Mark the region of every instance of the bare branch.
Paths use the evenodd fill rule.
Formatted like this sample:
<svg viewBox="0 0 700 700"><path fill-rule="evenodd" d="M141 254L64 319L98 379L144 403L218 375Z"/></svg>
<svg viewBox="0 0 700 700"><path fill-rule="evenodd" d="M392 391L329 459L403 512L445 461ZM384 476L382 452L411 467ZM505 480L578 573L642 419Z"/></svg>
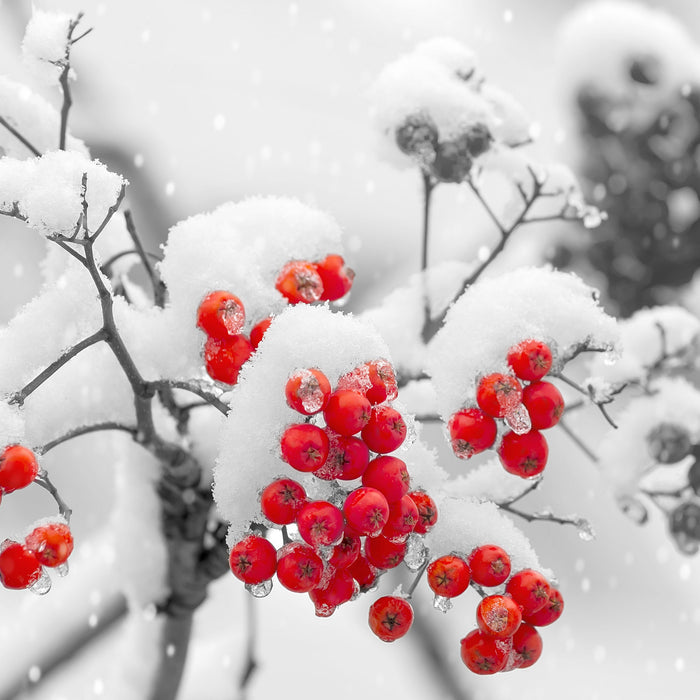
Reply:
<svg viewBox="0 0 700 700"><path fill-rule="evenodd" d="M79 12L75 19L69 23L68 29L66 49L64 58L60 64L62 69L59 78L59 82L63 96L63 100L60 115L59 146L59 150L65 150L66 142L68 119L69 112L72 105L72 100L69 83L70 65L70 53L73 42L72 35L84 14ZM78 41L84 34L74 41Z"/></svg>
<svg viewBox="0 0 700 700"><path fill-rule="evenodd" d="M568 436L586 455L592 462L596 463L600 462L598 456L582 441L580 437L573 432L573 431L563 419L560 419L557 425L565 432ZM567 411L570 410L567 405Z"/></svg>
<svg viewBox="0 0 700 700"><path fill-rule="evenodd" d="M114 204L109 209L104 219L95 232L90 236L90 240L94 242L104 229L121 205L125 195L126 184L124 181L121 186L119 194Z"/></svg>
<svg viewBox="0 0 700 700"><path fill-rule="evenodd" d="M75 428L35 449L36 452L41 455L45 454L57 446L82 435L100 431L123 431L129 433L135 439L137 435L137 430L134 426L129 426L112 421L104 422L86 425Z"/></svg>
<svg viewBox="0 0 700 700"><path fill-rule="evenodd" d="M542 482L542 475L533 479L526 487L521 493L512 498L502 502L495 504L502 508L514 504L539 487Z"/></svg>
<svg viewBox="0 0 700 700"><path fill-rule="evenodd" d="M25 137L7 121L4 117L0 116L0 124L2 125L14 136L34 155L39 157L43 154Z"/></svg>
<svg viewBox="0 0 700 700"><path fill-rule="evenodd" d="M131 212L130 210L125 210L124 215L127 230L134 244L136 250L147 273L151 283L153 291L155 305L162 308L165 304L166 288L151 262L148 255L145 250L136 230Z"/></svg>
<svg viewBox="0 0 700 700"><path fill-rule="evenodd" d="M150 386L157 390L169 387L175 389L180 389L188 391L200 397L212 406L216 408L224 415L228 415L229 407L212 392L195 382L189 382L181 380L173 380L166 379L162 380L157 380L149 382Z"/></svg>

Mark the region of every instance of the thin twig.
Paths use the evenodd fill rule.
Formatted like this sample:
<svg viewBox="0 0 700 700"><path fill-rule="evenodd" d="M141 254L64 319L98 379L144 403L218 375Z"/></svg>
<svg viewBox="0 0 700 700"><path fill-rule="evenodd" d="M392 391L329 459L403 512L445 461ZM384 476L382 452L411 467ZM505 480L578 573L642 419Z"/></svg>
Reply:
<svg viewBox="0 0 700 700"><path fill-rule="evenodd" d="M107 214L98 228L90 237L90 240L94 242L104 229L119 208L125 196L126 183L123 182L120 189L118 196L115 202L108 210Z"/></svg>
<svg viewBox="0 0 700 700"><path fill-rule="evenodd" d="M244 664L239 681L240 699L245 698L246 691L252 677L258 666L255 653L257 638L257 618L255 612L255 598L251 595L246 595L246 648Z"/></svg>
<svg viewBox="0 0 700 700"><path fill-rule="evenodd" d="M580 385L576 382L567 377L560 372L549 375L559 379L580 393L588 397L594 405L596 405L605 419L615 430L619 427L617 425L613 420L606 409L604 404L611 401L602 402L594 399L590 391ZM615 393L618 393L623 390L626 385L623 385L617 389Z"/></svg>
<svg viewBox="0 0 700 700"><path fill-rule="evenodd" d="M541 521L542 522L551 522L564 525L572 525L580 529L582 524L582 519L576 516L568 517L560 517L548 512L536 513L530 513L505 505L507 506L498 506L504 511L521 518L529 522Z"/></svg>
<svg viewBox="0 0 700 700"><path fill-rule="evenodd" d="M149 278L152 286L155 305L161 308L165 305L166 288L152 264L144 248L136 229L130 209L124 212L124 217L127 229Z"/></svg>
<svg viewBox="0 0 700 700"><path fill-rule="evenodd" d="M14 136L34 155L41 158L42 153L25 137L7 121L4 117L0 116L0 124L2 125Z"/></svg>
<svg viewBox="0 0 700 700"><path fill-rule="evenodd" d="M502 502L495 504L500 507L509 506L519 501L527 495L539 487L542 481L542 476L534 478L532 482L528 484L526 488L519 494L512 498Z"/></svg>
<svg viewBox="0 0 700 700"><path fill-rule="evenodd" d="M60 63L61 71L59 78L59 82L63 95L63 99L60 116L59 146L59 150L65 150L69 112L72 105L72 100L69 83L70 65L70 53L73 42L72 37L74 31L83 16L82 11L69 23L66 48L64 58Z"/></svg>
<svg viewBox="0 0 700 700"><path fill-rule="evenodd" d="M430 562L430 558L427 554L424 562L416 573L415 577L407 591L405 593L405 598L409 600L412 596L418 584Z"/></svg>
<svg viewBox="0 0 700 700"><path fill-rule="evenodd" d="M164 380L156 380L148 382L149 386L156 390L169 387L175 389L180 389L188 391L198 396L217 409L224 415L228 415L229 407L213 393L202 387L198 383L179 380L162 379Z"/></svg>
<svg viewBox="0 0 700 700"><path fill-rule="evenodd" d="M101 341L106 340L106 333L104 327L95 333L74 345L63 353L61 355L21 389L10 396L9 403L22 406L27 397L31 394L57 371L74 357L87 348Z"/></svg>
<svg viewBox="0 0 700 700"><path fill-rule="evenodd" d="M423 188L423 220L422 243L421 266L423 290L424 324L424 328L429 327L431 313L427 274L428 263L430 207L432 198L432 194L436 184L428 172L422 170Z"/></svg>
<svg viewBox="0 0 700 700"><path fill-rule="evenodd" d="M50 479L47 472L42 469L38 474L33 483L34 483L48 491L57 503L60 515L69 523L71 518L72 510L61 497L57 489Z"/></svg>
<svg viewBox="0 0 700 700"><path fill-rule="evenodd" d="M123 431L130 434L135 438L137 434L137 427L129 426L112 421L107 421L99 423L86 425L75 428L35 449L36 452L41 455L45 454L57 446L82 435L94 432L115 430L116 431Z"/></svg>
<svg viewBox="0 0 700 700"><path fill-rule="evenodd" d="M586 455L592 462L597 463L599 462L599 458L581 439L578 435L576 435L564 420L560 419L558 423L559 426L568 436ZM570 410L568 406L566 411Z"/></svg>

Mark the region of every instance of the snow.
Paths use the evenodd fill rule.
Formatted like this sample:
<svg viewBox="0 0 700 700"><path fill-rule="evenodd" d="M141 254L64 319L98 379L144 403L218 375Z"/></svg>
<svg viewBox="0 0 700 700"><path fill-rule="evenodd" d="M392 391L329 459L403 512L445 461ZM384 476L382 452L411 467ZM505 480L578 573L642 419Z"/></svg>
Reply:
<svg viewBox="0 0 700 700"><path fill-rule="evenodd" d="M4 401L0 401L0 450L9 445L16 444L22 444L25 432L23 416L19 407L15 405L11 405Z"/></svg>
<svg viewBox="0 0 700 700"><path fill-rule="evenodd" d="M597 294L576 275L543 267L518 269L492 278L482 279L466 291L449 310L443 326L429 345L427 370L434 382L438 398L438 409L444 420L462 407L475 405L476 385L481 376L495 372L507 372L506 354L512 346L531 337L548 343L553 353L555 370L557 366L557 358L581 343L592 342L597 346L613 349L618 337L615 319L607 315L597 301Z"/></svg>
<svg viewBox="0 0 700 700"><path fill-rule="evenodd" d="M92 233L105 218L109 209L116 203L120 190L126 183L122 177L111 172L101 163L77 152L53 151L31 160L18 160L7 157L0 159L0 208L10 212L15 206L30 226L48 236L55 234L72 235L82 212L81 189L83 174L87 174L87 193L89 228Z"/></svg>
<svg viewBox="0 0 700 700"><path fill-rule="evenodd" d="M69 15L64 13L44 11L34 8L32 16L27 26L22 46L22 50L27 68L38 78L49 85L57 83L62 67L55 64L65 61L68 45L69 26L73 18Z"/></svg>

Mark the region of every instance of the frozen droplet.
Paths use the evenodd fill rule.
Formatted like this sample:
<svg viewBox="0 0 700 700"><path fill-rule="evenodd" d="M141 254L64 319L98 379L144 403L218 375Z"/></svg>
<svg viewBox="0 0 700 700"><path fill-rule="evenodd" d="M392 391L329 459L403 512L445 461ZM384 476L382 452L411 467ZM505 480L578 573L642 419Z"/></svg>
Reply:
<svg viewBox="0 0 700 700"><path fill-rule="evenodd" d="M317 377L308 369L303 369L292 374L289 379L290 381L300 377L300 383L296 393L304 409L309 415L320 411L323 406L326 397L320 385Z"/></svg>
<svg viewBox="0 0 700 700"><path fill-rule="evenodd" d="M451 598L435 595L433 602L433 607L441 612L445 613L453 607L453 603Z"/></svg>
<svg viewBox="0 0 700 700"><path fill-rule="evenodd" d="M335 611L336 607L325 603L316 603L315 606L315 615L319 617L330 617Z"/></svg>
<svg viewBox="0 0 700 700"><path fill-rule="evenodd" d="M156 605L151 603L145 606L142 613L144 620L148 621L152 621L156 619L158 612Z"/></svg>
<svg viewBox="0 0 700 700"><path fill-rule="evenodd" d="M245 587L251 595L257 598L262 598L267 596L271 591L273 586L272 579L269 579L258 584L246 584Z"/></svg>
<svg viewBox="0 0 700 700"><path fill-rule="evenodd" d="M519 403L507 412L504 417L506 423L510 429L518 435L522 435L529 432L532 427L530 415L526 408L522 403Z"/></svg>
<svg viewBox="0 0 700 700"><path fill-rule="evenodd" d="M52 582L50 577L44 569L39 579L33 584L28 588L31 592L37 595L44 595L49 592L51 588Z"/></svg>
<svg viewBox="0 0 700 700"><path fill-rule="evenodd" d="M594 540L596 536L593 528L589 521L584 518L578 518L575 522L576 527L580 538L585 541L590 541Z"/></svg>
<svg viewBox="0 0 700 700"><path fill-rule="evenodd" d="M408 569L413 572L417 572L425 562L427 557L427 549L421 536L413 533L408 537L404 562Z"/></svg>
<svg viewBox="0 0 700 700"><path fill-rule="evenodd" d="M601 212L596 206L589 206L584 209L582 217L582 222L585 228L590 229L597 228L607 217L604 212Z"/></svg>
<svg viewBox="0 0 700 700"><path fill-rule="evenodd" d="M69 565L67 561L61 564L60 564L53 568L57 575L61 577L67 576L69 572Z"/></svg>

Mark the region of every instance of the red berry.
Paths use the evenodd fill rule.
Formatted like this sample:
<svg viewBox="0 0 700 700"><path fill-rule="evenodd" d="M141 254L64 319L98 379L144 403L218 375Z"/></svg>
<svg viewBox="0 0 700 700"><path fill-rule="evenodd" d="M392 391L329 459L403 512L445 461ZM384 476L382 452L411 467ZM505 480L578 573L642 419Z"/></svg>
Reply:
<svg viewBox="0 0 700 700"><path fill-rule="evenodd" d="M533 613L523 616L523 620L531 625L538 626L546 626L558 620L563 612L564 604L563 598L559 590L550 587L549 597L547 603L539 610Z"/></svg>
<svg viewBox="0 0 700 700"><path fill-rule="evenodd" d="M339 255L332 254L315 264L316 269L322 281L323 289L320 299L324 301L334 301L342 298L350 291L355 275L354 271L345 265L344 259Z"/></svg>
<svg viewBox="0 0 700 700"><path fill-rule="evenodd" d="M393 502L389 504L389 516L385 525L382 531L382 535L388 539L397 540L405 540L408 535L413 532L420 519L417 505L410 496L405 495L398 501Z"/></svg>
<svg viewBox="0 0 700 700"><path fill-rule="evenodd" d="M263 338L273 319L273 317L268 317L257 323L250 331L250 340L252 347L256 350Z"/></svg>
<svg viewBox="0 0 700 700"><path fill-rule="evenodd" d="M522 623L513 636L513 650L516 655L516 668L526 668L532 666L541 656L543 645L542 638L534 627L526 623Z"/></svg>
<svg viewBox="0 0 700 700"><path fill-rule="evenodd" d="M356 584L352 576L347 571L341 570L336 570L324 587L318 587L311 590L309 595L315 607L315 614L320 617L328 617L334 612L336 607L350 600L354 596Z"/></svg>
<svg viewBox="0 0 700 700"><path fill-rule="evenodd" d="M529 381L539 380L548 373L552 365L552 354L550 348L544 342L530 339L514 345L508 352L506 360L518 378Z"/></svg>
<svg viewBox="0 0 700 700"><path fill-rule="evenodd" d="M307 261L298 260L291 261L284 265L277 278L275 284L276 289L291 303L310 303L320 300L323 292L323 282L314 264Z"/></svg>
<svg viewBox="0 0 700 700"><path fill-rule="evenodd" d="M438 517L437 507L433 499L425 491L414 491L407 494L414 502L418 509L419 519L413 531L419 534L425 534L436 524Z"/></svg>
<svg viewBox="0 0 700 700"><path fill-rule="evenodd" d="M348 495L344 504L343 511L348 523L358 534L370 536L378 535L382 530L389 516L389 506L387 500L381 492L375 489L367 487L359 487Z"/></svg>
<svg viewBox="0 0 700 700"><path fill-rule="evenodd" d="M329 448L328 456L324 465L314 472L314 476L326 480L353 480L362 476L369 463L369 450L366 444L359 438L339 435L328 430Z"/></svg>
<svg viewBox="0 0 700 700"><path fill-rule="evenodd" d="M238 297L226 291L219 290L209 293L199 305L197 313L197 326L205 332L210 338L223 339L239 334L245 323L245 312L243 303Z"/></svg>
<svg viewBox="0 0 700 700"><path fill-rule="evenodd" d="M253 347L248 339L242 333L223 339L208 338L204 347L205 368L210 377L217 381L232 385L237 382L239 372L244 363L249 359L253 352Z"/></svg>
<svg viewBox="0 0 700 700"><path fill-rule="evenodd" d="M406 542L394 542L381 535L376 537L366 539L365 544L365 557L370 564L380 569L389 569L398 566L404 559L407 547Z"/></svg>
<svg viewBox="0 0 700 700"><path fill-rule="evenodd" d="M360 536L350 529L346 528L341 542L334 547L333 551L328 563L337 569L350 567L357 559L360 555L362 544Z"/></svg>
<svg viewBox="0 0 700 700"><path fill-rule="evenodd" d="M522 394L522 388L516 377L499 373L493 373L482 378L477 386L476 400L480 408L490 416L501 418L505 416L521 402Z"/></svg>
<svg viewBox="0 0 700 700"><path fill-rule="evenodd" d="M32 551L24 545L10 540L5 540L0 547L0 581L4 587L12 589L25 589L38 581L42 574L42 566Z"/></svg>
<svg viewBox="0 0 700 700"><path fill-rule="evenodd" d="M529 616L543 608L548 603L551 588L547 580L541 573L531 569L525 569L514 574L509 580L506 585L506 591L522 609L522 615Z"/></svg>
<svg viewBox="0 0 700 700"><path fill-rule="evenodd" d="M368 363L368 377L371 385L365 393L371 404L377 404L386 401L393 401L398 395L398 389L397 382L392 365L386 360L379 359Z"/></svg>
<svg viewBox="0 0 700 700"><path fill-rule="evenodd" d="M504 668L511 648L510 640L500 640L476 628L461 640L461 657L465 665L473 672L480 675L488 675L497 673Z"/></svg>
<svg viewBox="0 0 700 700"><path fill-rule="evenodd" d="M296 370L289 378L285 387L285 394L288 405L295 410L304 415L311 415L319 412L325 407L331 392L330 383L325 375L317 368Z"/></svg>
<svg viewBox="0 0 700 700"><path fill-rule="evenodd" d="M393 452L405 441L407 430L406 423L398 411L386 404L372 408L369 420L361 432L362 438L371 451L382 454Z"/></svg>
<svg viewBox="0 0 700 700"><path fill-rule="evenodd" d="M470 569L468 565L462 558L452 555L444 555L431 563L427 568L427 580L428 584L435 594L443 597L452 598L460 595L468 588L470 581Z"/></svg>
<svg viewBox="0 0 700 700"><path fill-rule="evenodd" d="M296 520L300 536L308 543L315 547L337 544L341 540L344 530L343 514L335 505L325 501L313 501L303 505L298 514Z"/></svg>
<svg viewBox="0 0 700 700"><path fill-rule="evenodd" d="M360 554L354 562L347 569L348 571L358 583L363 591L370 589L374 584L377 578L378 574L377 568L370 564L366 557Z"/></svg>
<svg viewBox="0 0 700 700"><path fill-rule="evenodd" d="M371 461L362 476L362 485L377 489L382 492L390 504L399 500L408 493L410 485L410 477L405 462L397 457L389 456L379 456Z"/></svg>
<svg viewBox="0 0 700 700"><path fill-rule="evenodd" d="M413 610L407 600L394 596L385 596L380 598L371 605L369 611L369 625L373 633L383 641L392 642L406 634L409 630L413 621Z"/></svg>
<svg viewBox="0 0 700 700"><path fill-rule="evenodd" d="M229 556L229 562L232 573L246 584L258 584L271 578L275 572L277 557L275 548L269 541L262 537L254 535L249 535L234 545Z"/></svg>
<svg viewBox="0 0 700 700"><path fill-rule="evenodd" d="M511 563L508 554L501 548L495 545L482 545L473 550L468 559L468 563L471 570L472 580L476 583L483 586L490 587L501 585L510 576L511 568Z"/></svg>
<svg viewBox="0 0 700 700"><path fill-rule="evenodd" d="M523 478L534 477L542 472L546 465L548 454L547 440L538 430L532 430L527 433L519 435L511 431L507 432L503 437L497 451L501 462L507 472Z"/></svg>
<svg viewBox="0 0 700 700"><path fill-rule="evenodd" d="M282 435L280 442L282 459L299 471L310 472L317 470L325 463L329 452L329 440L325 430L313 424L297 424L287 428Z"/></svg>
<svg viewBox="0 0 700 700"><path fill-rule="evenodd" d="M307 592L318 586L323 573L323 562L313 548L309 545L297 542L292 542L279 549L277 561L277 576L280 583L286 588L294 592Z"/></svg>
<svg viewBox="0 0 700 700"><path fill-rule="evenodd" d="M523 395L523 402L531 418L532 429L541 430L550 428L557 424L564 410L565 405L563 397L557 388L549 382L543 381L537 381L524 388Z"/></svg>
<svg viewBox="0 0 700 700"><path fill-rule="evenodd" d="M9 445L0 455L0 489L6 494L29 485L37 476L39 468L35 455L30 449L20 445Z"/></svg>
<svg viewBox="0 0 700 700"><path fill-rule="evenodd" d="M513 635L521 623L522 615L517 603L510 596L492 595L484 598L478 603L476 614L478 627L484 632L500 639L504 639Z"/></svg>
<svg viewBox="0 0 700 700"><path fill-rule="evenodd" d="M306 502L306 493L303 487L294 480L285 478L274 481L267 486L263 491L260 498L260 502L262 513L270 522L280 525L286 525L294 522L299 511Z"/></svg>
<svg viewBox="0 0 700 700"><path fill-rule="evenodd" d="M54 567L65 563L73 550L73 538L69 527L66 523L57 522L36 527L25 539L25 546L31 550L42 565L49 567Z"/></svg>
<svg viewBox="0 0 700 700"><path fill-rule="evenodd" d="M337 390L330 395L324 410L324 418L328 427L332 430L342 435L351 436L361 431L367 424L370 418L371 408L369 401L360 393L348 390Z"/></svg>
<svg viewBox="0 0 700 700"><path fill-rule="evenodd" d="M450 434L452 449L457 457L466 459L491 447L496 439L497 427L495 420L479 408L470 408L461 410L452 415L448 423L448 430Z"/></svg>

